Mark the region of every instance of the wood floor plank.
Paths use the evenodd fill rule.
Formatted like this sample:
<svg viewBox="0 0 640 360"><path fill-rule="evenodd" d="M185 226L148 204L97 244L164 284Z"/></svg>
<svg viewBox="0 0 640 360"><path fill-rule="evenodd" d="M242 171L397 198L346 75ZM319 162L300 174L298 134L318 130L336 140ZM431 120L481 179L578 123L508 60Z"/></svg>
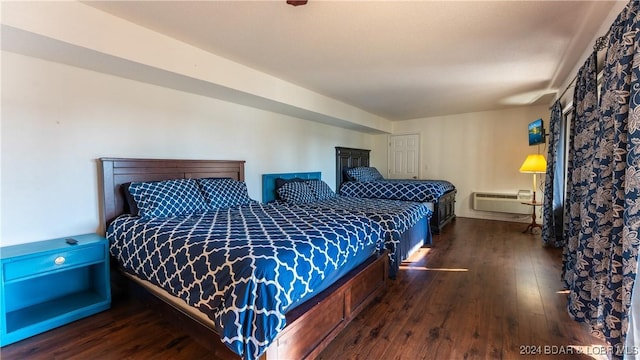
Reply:
<svg viewBox="0 0 640 360"><path fill-rule="evenodd" d="M560 279L561 250L542 247L539 235L521 234L523 224L494 221L459 218L435 236L432 247L421 249L403 264L396 280L390 281L387 291L364 311L319 355L319 359L522 359L590 359L587 355L571 354L560 356L543 352L575 346L603 345L602 341L591 336L585 327L569 318L566 308L567 295L563 291ZM119 359L216 359L194 340L166 320L158 317L144 305L128 298L114 301L112 309L2 348L0 352L1 359Z"/></svg>

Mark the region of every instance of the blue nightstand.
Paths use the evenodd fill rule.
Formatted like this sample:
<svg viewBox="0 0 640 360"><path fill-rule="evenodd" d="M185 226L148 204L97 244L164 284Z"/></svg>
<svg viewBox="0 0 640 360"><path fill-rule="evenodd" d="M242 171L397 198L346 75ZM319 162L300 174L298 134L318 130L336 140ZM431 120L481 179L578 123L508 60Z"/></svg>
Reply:
<svg viewBox="0 0 640 360"><path fill-rule="evenodd" d="M96 313L108 309L111 303L108 242L105 238L95 234L86 234L0 248L0 346L4 346L23 339Z"/></svg>

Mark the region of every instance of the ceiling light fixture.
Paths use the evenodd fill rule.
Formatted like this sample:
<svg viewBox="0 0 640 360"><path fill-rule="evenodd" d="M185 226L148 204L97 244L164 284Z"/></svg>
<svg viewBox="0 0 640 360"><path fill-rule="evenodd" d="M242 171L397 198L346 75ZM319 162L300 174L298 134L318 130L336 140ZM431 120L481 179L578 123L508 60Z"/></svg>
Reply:
<svg viewBox="0 0 640 360"><path fill-rule="evenodd" d="M286 2L287 4L295 6L306 5L308 1L306 0L287 0Z"/></svg>

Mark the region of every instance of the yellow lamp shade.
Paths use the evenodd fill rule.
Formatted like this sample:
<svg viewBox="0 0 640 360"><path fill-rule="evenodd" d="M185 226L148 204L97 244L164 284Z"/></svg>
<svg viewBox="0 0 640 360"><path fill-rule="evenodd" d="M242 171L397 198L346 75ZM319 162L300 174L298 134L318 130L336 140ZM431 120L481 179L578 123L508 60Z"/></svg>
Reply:
<svg viewBox="0 0 640 360"><path fill-rule="evenodd" d="M540 154L529 154L522 165L519 170L522 173L545 173L547 164L546 163L546 159Z"/></svg>

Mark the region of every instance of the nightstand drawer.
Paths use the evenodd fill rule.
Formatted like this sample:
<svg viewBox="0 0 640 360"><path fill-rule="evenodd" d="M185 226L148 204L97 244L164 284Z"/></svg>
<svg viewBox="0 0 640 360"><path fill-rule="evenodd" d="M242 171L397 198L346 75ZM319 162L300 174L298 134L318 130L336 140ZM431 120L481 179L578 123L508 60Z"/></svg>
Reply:
<svg viewBox="0 0 640 360"><path fill-rule="evenodd" d="M5 281L10 281L16 279L35 275L40 273L58 270L89 263L104 261L105 257L105 246L90 246L88 247L78 247L77 249L53 252L32 256L22 258L4 263L4 273Z"/></svg>

